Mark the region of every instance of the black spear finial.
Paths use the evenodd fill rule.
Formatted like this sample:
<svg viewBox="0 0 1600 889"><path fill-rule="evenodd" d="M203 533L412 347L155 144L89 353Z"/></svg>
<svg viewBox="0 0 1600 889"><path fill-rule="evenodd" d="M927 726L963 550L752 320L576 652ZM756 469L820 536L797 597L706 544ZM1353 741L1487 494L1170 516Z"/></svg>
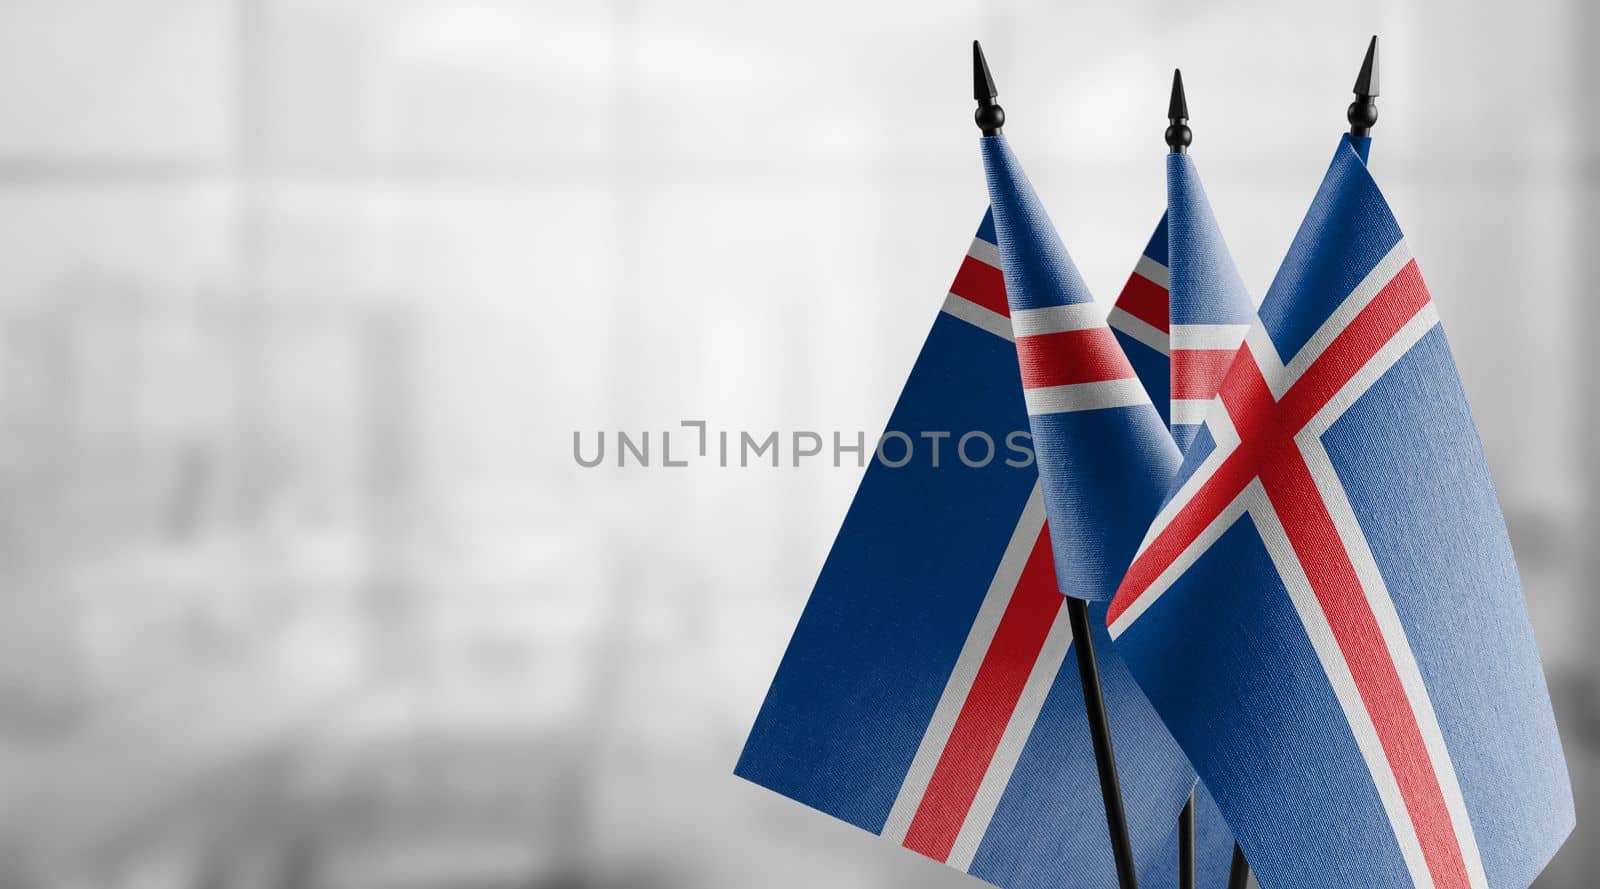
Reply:
<svg viewBox="0 0 1600 889"><path fill-rule="evenodd" d="M1187 126L1188 114L1186 98L1180 69L1174 69L1173 80L1168 114L1169 126L1165 132L1165 140L1171 153L1185 153L1192 140L1192 130Z"/></svg>
<svg viewBox="0 0 1600 889"><path fill-rule="evenodd" d="M1347 118L1351 125L1351 135L1359 137L1370 136L1370 130L1378 118L1378 110L1375 100L1379 93L1378 38L1375 34L1371 39L1359 74L1354 86L1355 100L1348 108Z"/></svg>
<svg viewBox="0 0 1600 889"><path fill-rule="evenodd" d="M999 134L1005 121L1004 111L996 101L998 93L988 67L979 41L973 40L973 69L974 97L978 104L973 118L985 137Z"/></svg>

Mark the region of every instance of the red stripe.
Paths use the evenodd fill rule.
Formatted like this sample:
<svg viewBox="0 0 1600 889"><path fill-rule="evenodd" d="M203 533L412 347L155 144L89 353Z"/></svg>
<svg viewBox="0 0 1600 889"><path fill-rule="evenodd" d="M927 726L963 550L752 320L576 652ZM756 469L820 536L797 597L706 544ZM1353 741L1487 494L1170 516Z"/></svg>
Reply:
<svg viewBox="0 0 1600 889"><path fill-rule="evenodd" d="M1115 302L1116 307L1164 332L1169 332L1169 294L1167 289L1135 272L1130 277Z"/></svg>
<svg viewBox="0 0 1600 889"><path fill-rule="evenodd" d="M1172 349L1171 354L1171 368L1172 398L1182 400L1209 400L1217 394L1236 353L1235 349Z"/></svg>
<svg viewBox="0 0 1600 889"><path fill-rule="evenodd" d="M1115 622L1149 587L1153 582L1239 493L1257 471L1257 452L1270 438L1290 438L1423 307L1430 299L1415 262L1410 262L1391 280L1289 389L1280 403L1275 404L1248 343L1241 346L1240 359L1232 363L1218 392L1242 443L1131 565L1109 609L1108 622Z"/></svg>
<svg viewBox="0 0 1600 889"><path fill-rule="evenodd" d="M1293 438L1430 300L1414 260L1406 265L1344 329L1275 405L1254 355L1234 363L1219 392L1242 442L1131 567L1110 609L1109 621L1120 617L1258 472L1312 587L1373 726L1421 846L1426 867L1438 889L1469 887L1465 859L1417 717L1353 564L1324 501Z"/></svg>
<svg viewBox="0 0 1600 889"><path fill-rule="evenodd" d="M1292 442L1285 441L1261 461L1264 484L1306 574L1375 729L1419 839L1425 861L1437 889L1468 889L1469 880L1458 839L1414 711L1356 572L1307 465Z"/></svg>
<svg viewBox="0 0 1600 889"><path fill-rule="evenodd" d="M1088 329L1019 337L1016 342L1024 389L1132 378L1133 371L1109 327L1101 324Z"/></svg>
<svg viewBox="0 0 1600 889"><path fill-rule="evenodd" d="M1063 600L1056 587L1047 526L1038 538L983 659L907 833L903 846L941 862L947 859L1046 640Z"/></svg>
<svg viewBox="0 0 1600 889"><path fill-rule="evenodd" d="M1009 309L1002 270L969 256L964 259L949 292L1009 318Z"/></svg>
<svg viewBox="0 0 1600 889"><path fill-rule="evenodd" d="M1414 259L1386 284L1284 395L1274 425L1283 430L1279 458L1259 461L1270 499L1286 507L1278 512L1310 580L1373 724L1419 839L1427 866L1438 889L1469 886L1463 854L1417 719L1353 566L1303 459L1288 441L1431 300Z"/></svg>
<svg viewBox="0 0 1600 889"><path fill-rule="evenodd" d="M1147 592L1157 579L1234 500L1256 475L1255 442L1246 437L1151 542L1132 562L1108 610L1107 623L1113 623ZM1241 416L1259 416L1270 411L1273 405L1272 395L1251 355L1235 363L1220 392L1229 415L1237 425Z"/></svg>
<svg viewBox="0 0 1600 889"><path fill-rule="evenodd" d="M1290 429L1290 434L1297 432L1386 344L1431 300L1416 263L1413 259L1400 271L1347 326L1284 395L1280 409L1281 418L1279 422Z"/></svg>

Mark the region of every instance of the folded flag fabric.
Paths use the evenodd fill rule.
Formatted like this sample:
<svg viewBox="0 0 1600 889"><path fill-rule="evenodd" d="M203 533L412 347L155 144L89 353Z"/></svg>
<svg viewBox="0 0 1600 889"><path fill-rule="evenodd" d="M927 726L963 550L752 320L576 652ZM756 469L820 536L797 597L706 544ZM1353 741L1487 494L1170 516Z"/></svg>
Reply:
<svg viewBox="0 0 1600 889"><path fill-rule="evenodd" d="M1171 495L1150 526L1107 614L1119 650L1210 790L1264 886L1309 886L1526 887L1574 826L1570 786L1505 526L1478 437L1434 305L1390 209L1364 163L1365 141L1345 136L1265 301L1188 450Z"/></svg>
<svg viewBox="0 0 1600 889"><path fill-rule="evenodd" d="M1190 154L1167 154L1168 210L1164 213L1108 317L1107 322L1182 451L1192 439L1200 421L1246 331L1255 311L1224 241ZM1202 886L1224 886L1231 871L1233 839L1208 791L1200 783L1195 793L1197 883ZM1176 850L1151 873L1152 885L1176 885L1177 876ZM1176 826L1171 845L1177 845Z"/></svg>
<svg viewBox="0 0 1600 889"><path fill-rule="evenodd" d="M1254 307L1233 262L1190 155L1170 152L1167 156L1168 208L1107 319L1182 451L1190 444L1254 315ZM1196 789L1196 873L1199 886L1224 886L1231 871L1233 839L1203 783ZM1156 879L1158 885L1176 884L1176 853Z"/></svg>
<svg viewBox="0 0 1600 889"><path fill-rule="evenodd" d="M1033 433L1060 592L1089 601L1102 600L1114 590L1142 530L1156 509L1177 465L1178 452L1152 401L1077 271L1004 135L989 135L980 141L996 226L1030 427ZM1126 776L1139 773L1152 752L1166 757L1163 733L1132 734L1111 726L1124 785L1124 805L1156 813L1153 823L1127 815L1139 872L1163 870L1176 860L1175 818L1193 784L1164 785L1158 798L1142 800L1127 788ZM1123 667L1113 647L1101 642L1096 646L1105 675L1120 675Z"/></svg>
<svg viewBox="0 0 1600 889"><path fill-rule="evenodd" d="M1169 423L1171 376L1169 321L1169 293L1170 271L1168 266L1169 234L1168 215L1165 211L1107 317L1107 323L1158 413L1163 424Z"/></svg>
<svg viewBox="0 0 1600 889"><path fill-rule="evenodd" d="M1256 312L1226 245L1190 154L1169 152L1167 164L1170 285L1170 427L1180 451L1189 447Z"/></svg>
<svg viewBox="0 0 1600 889"><path fill-rule="evenodd" d="M1045 497L1059 586L1062 593L1091 602L1111 598L1177 467L1179 455L1172 438L1065 249L1003 134L980 139L1004 272L1028 416Z"/></svg>
<svg viewBox="0 0 1600 889"><path fill-rule="evenodd" d="M1186 153L1167 154L1169 302L1169 427L1181 452L1188 449L1253 318L1255 309L1223 238L1192 157ZM1199 780L1195 797L1195 861L1198 886L1225 887L1231 873L1234 839L1204 782Z"/></svg>
<svg viewBox="0 0 1600 889"><path fill-rule="evenodd" d="M917 436L920 431L983 432L1002 449L995 460L977 469L956 459L872 462L856 494L736 766L737 775L1001 887L1103 887L1116 881L1064 600L1057 588L1037 469L1005 444L1028 441L1028 424L993 221L986 215L891 415L888 428ZM1126 768L1123 779L1142 862L1158 853L1194 776L1181 754L1111 648L1102 602L1093 611L1110 718Z"/></svg>

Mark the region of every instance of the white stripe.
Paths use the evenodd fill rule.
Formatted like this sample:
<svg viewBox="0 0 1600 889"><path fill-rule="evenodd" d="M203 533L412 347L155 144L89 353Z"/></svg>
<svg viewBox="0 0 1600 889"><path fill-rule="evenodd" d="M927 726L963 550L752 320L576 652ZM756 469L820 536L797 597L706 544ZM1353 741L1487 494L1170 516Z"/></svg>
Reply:
<svg viewBox="0 0 1600 889"><path fill-rule="evenodd" d="M1092 302L1087 302L1039 308L1015 310L1011 311L1011 324L1017 337L1041 335L1089 329L1100 326L1105 319L1099 304Z"/></svg>
<svg viewBox="0 0 1600 889"><path fill-rule="evenodd" d="M1010 321L1004 316L952 292L947 295L941 310L986 331L1009 341L1013 339Z"/></svg>
<svg viewBox="0 0 1600 889"><path fill-rule="evenodd" d="M1382 376L1439 323L1437 309L1430 299L1320 408L1297 437L1309 434L1319 437L1362 396Z"/></svg>
<svg viewBox="0 0 1600 889"><path fill-rule="evenodd" d="M1211 408L1207 415L1206 420L1211 431L1213 440L1218 450L1230 452L1241 443L1241 438L1219 394L1211 399Z"/></svg>
<svg viewBox="0 0 1600 889"><path fill-rule="evenodd" d="M1024 394L1028 412L1031 416L1131 406L1150 403L1149 397L1137 377L1116 380L1025 389Z"/></svg>
<svg viewBox="0 0 1600 889"><path fill-rule="evenodd" d="M1370 608L1383 635L1387 651L1395 665L1421 733L1466 864L1470 885L1478 889L1487 887L1487 879L1460 785L1433 705L1399 615L1366 538L1321 439L1328 427L1439 322L1431 300L1339 391L1295 438L1357 575Z"/></svg>
<svg viewBox="0 0 1600 889"><path fill-rule="evenodd" d="M1369 714L1362 701L1354 679L1303 567L1274 508L1257 478L1250 483L1249 512L1319 659L1374 781L1380 800L1389 819L1414 886L1418 889L1430 889L1433 885L1414 826Z"/></svg>
<svg viewBox="0 0 1600 889"><path fill-rule="evenodd" d="M1204 423L1211 405L1212 400L1184 399L1173 399L1171 403L1170 421L1172 425L1198 425Z"/></svg>
<svg viewBox="0 0 1600 889"><path fill-rule="evenodd" d="M1165 289L1170 289L1170 272L1167 266L1163 265L1147 256L1141 256L1135 266L1134 273L1141 276Z"/></svg>
<svg viewBox="0 0 1600 889"><path fill-rule="evenodd" d="M1287 365L1285 369L1290 382L1298 379L1335 339L1375 297L1412 260L1409 248L1403 238L1384 256L1329 316Z"/></svg>
<svg viewBox="0 0 1600 889"><path fill-rule="evenodd" d="M1108 628L1113 639L1117 638L1157 601L1166 590L1229 528L1234 524L1247 508L1247 490L1239 495L1212 520L1179 555L1133 602Z"/></svg>
<svg viewBox="0 0 1600 889"><path fill-rule="evenodd" d="M1119 307L1113 307L1108 314L1106 321L1109 326L1133 339L1146 345L1166 356L1170 351L1168 334Z"/></svg>
<svg viewBox="0 0 1600 889"><path fill-rule="evenodd" d="M1175 324L1170 326L1170 339L1173 350L1236 350L1244 338L1250 326L1246 324Z"/></svg>
<svg viewBox="0 0 1600 889"><path fill-rule="evenodd" d="M1003 268L998 247L992 243L975 237L972 242L967 255L972 258L998 269Z"/></svg>
<svg viewBox="0 0 1600 889"><path fill-rule="evenodd" d="M897 844L903 844L908 830L990 645L1002 616L1014 593L1027 561L1044 526L1045 517L1042 487L1036 482L999 564L986 594L883 828L882 836Z"/></svg>
<svg viewBox="0 0 1600 889"><path fill-rule="evenodd" d="M1248 329L1245 340L1269 390L1275 399L1280 399L1287 390L1292 380L1285 369L1280 355L1275 345L1266 331L1262 321L1258 318Z"/></svg>
<svg viewBox="0 0 1600 889"><path fill-rule="evenodd" d="M987 831L1003 794L1010 782L1017 764L1070 648L1071 632L1068 610L1062 603L1023 689L947 859L949 865L967 872Z"/></svg>
<svg viewBox="0 0 1600 889"><path fill-rule="evenodd" d="M1137 551L1136 556L1143 553L1159 534L1163 532L1181 510L1188 504L1228 457L1240 445L1240 438L1221 400L1219 396L1212 400L1212 407L1206 414L1206 422L1211 431L1215 447L1202 461L1201 465L1181 484L1178 490L1158 512Z"/></svg>

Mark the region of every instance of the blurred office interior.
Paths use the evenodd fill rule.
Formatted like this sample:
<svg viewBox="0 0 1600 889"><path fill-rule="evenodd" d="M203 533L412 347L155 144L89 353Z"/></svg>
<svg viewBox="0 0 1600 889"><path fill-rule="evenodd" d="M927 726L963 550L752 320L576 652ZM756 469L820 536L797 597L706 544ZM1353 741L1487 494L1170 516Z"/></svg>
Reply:
<svg viewBox="0 0 1600 889"><path fill-rule="evenodd" d="M1383 90L1372 164L1403 222L1443 313L1505 503L1579 795L1579 836L1600 812L1600 648L1595 647L1600 408L1582 364L1600 312L1588 281L1600 193L1589 59L1600 15L1580 0L1490 4L1364 0L1298 11L1268 2L797 4L392 0L66 0L0 5L0 867L5 889L386 889L408 887L968 886L967 879L730 777L734 759L861 470L820 458L798 467L580 467L572 433L677 429L684 419L732 430L878 432L984 206L969 94L968 40L983 37L1010 117L1007 128L1087 278L1103 300L1114 296L1164 204L1162 129L1171 67L1185 69L1198 161L1247 283L1263 292L1332 151L1367 34L1383 34ZM1600 852L1575 837L1539 887L1588 887Z"/></svg>

